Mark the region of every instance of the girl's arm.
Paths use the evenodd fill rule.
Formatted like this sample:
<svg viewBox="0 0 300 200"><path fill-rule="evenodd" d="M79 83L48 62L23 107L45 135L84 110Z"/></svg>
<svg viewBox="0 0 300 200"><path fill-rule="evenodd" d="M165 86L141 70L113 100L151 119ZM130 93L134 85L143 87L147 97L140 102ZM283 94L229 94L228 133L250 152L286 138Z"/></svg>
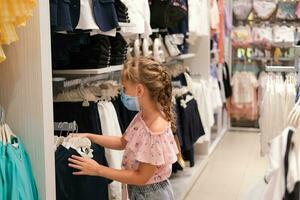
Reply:
<svg viewBox="0 0 300 200"><path fill-rule="evenodd" d="M108 179L115 180L126 184L135 185L142 185L146 184L148 180L152 177L155 171L156 167L156 166L149 164L144 163L140 163L139 167L136 171L126 170L119 170L113 169L100 165L95 161L89 158L86 158L73 155L69 160L70 162L69 166L80 171L72 173L75 175L82 175L99 176L104 177Z"/></svg>
<svg viewBox="0 0 300 200"><path fill-rule="evenodd" d="M92 134L86 133L88 134L74 134L75 138L76 136L81 137L85 137L89 139L94 143L106 148L116 150L124 150L126 146L127 142L122 136L107 136Z"/></svg>

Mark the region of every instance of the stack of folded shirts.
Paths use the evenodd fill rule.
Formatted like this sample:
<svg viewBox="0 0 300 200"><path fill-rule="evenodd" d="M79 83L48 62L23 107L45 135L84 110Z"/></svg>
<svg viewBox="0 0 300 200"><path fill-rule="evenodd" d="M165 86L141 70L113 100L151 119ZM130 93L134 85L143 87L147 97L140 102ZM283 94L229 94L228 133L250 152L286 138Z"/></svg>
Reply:
<svg viewBox="0 0 300 200"><path fill-rule="evenodd" d="M122 34L117 33L116 37L111 37L99 34L95 35L90 35L90 33L70 34L66 34L56 33L53 35L52 50L52 57L53 69L89 69L102 68L107 67L111 65L118 65L123 64L126 59L127 49L127 43L121 35Z"/></svg>
<svg viewBox="0 0 300 200"><path fill-rule="evenodd" d="M120 33L117 33L116 37L110 37L111 50L110 65L118 65L123 64L127 57L127 53L128 45L126 41L122 36Z"/></svg>
<svg viewBox="0 0 300 200"><path fill-rule="evenodd" d="M115 3L115 7L118 19L118 23L119 22L129 23L130 21L128 14L128 9L120 0L116 0Z"/></svg>

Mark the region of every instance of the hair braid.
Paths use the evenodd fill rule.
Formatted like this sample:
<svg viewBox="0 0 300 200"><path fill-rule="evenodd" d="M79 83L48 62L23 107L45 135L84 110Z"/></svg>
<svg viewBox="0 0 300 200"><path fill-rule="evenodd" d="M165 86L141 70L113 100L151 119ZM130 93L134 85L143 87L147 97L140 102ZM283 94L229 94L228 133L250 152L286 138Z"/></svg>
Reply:
<svg viewBox="0 0 300 200"><path fill-rule="evenodd" d="M172 90L171 79L169 75L166 70L162 70L161 73L161 80L164 86L159 93L158 99L160 106L161 106L167 120L171 122L171 128L174 134L176 131L176 126L174 114L173 110L172 97Z"/></svg>

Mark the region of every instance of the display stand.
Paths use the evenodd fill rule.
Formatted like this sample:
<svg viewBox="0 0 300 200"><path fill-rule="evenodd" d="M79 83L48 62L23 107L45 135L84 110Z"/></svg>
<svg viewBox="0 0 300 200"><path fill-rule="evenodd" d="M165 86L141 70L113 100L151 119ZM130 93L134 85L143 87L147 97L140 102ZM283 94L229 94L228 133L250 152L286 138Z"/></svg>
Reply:
<svg viewBox="0 0 300 200"><path fill-rule="evenodd" d="M8 46L3 46L8 59L0 64L0 103L6 111L6 121L16 135L20 138L26 149L31 161L32 168L41 200L55 200L56 196L55 189L55 172L53 138L53 108L52 85L50 29L50 24L49 1L43 1L39 0L37 6L34 11L33 17L29 20L25 27L20 27L18 30L19 41Z"/></svg>

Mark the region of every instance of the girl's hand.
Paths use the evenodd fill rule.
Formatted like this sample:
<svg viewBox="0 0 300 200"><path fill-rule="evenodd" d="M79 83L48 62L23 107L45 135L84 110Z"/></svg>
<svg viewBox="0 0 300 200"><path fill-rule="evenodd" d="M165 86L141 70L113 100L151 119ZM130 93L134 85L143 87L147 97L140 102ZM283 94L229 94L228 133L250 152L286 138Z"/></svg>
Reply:
<svg viewBox="0 0 300 200"><path fill-rule="evenodd" d="M73 155L72 157L67 160L71 163L69 163L69 166L80 171L76 172L73 172L74 175L84 175L95 176L99 176L99 171L100 171L102 166L92 159L90 158L82 157Z"/></svg>

